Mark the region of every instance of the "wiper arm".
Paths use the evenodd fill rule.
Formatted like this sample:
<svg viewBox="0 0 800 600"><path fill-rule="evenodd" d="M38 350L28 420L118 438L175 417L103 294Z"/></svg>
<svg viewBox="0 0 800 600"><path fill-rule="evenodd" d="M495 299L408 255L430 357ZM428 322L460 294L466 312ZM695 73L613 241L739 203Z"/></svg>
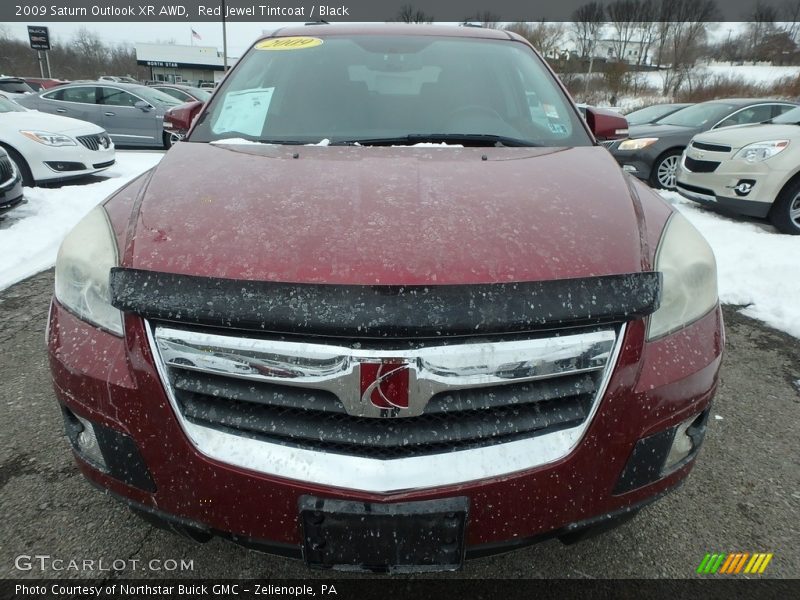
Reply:
<svg viewBox="0 0 800 600"><path fill-rule="evenodd" d="M405 136L351 140L333 141L330 145L372 145L376 146L401 145L412 145L422 143L461 143L476 146L525 147L535 147L539 145L529 141L512 137L490 134L435 133L428 134L410 134Z"/></svg>

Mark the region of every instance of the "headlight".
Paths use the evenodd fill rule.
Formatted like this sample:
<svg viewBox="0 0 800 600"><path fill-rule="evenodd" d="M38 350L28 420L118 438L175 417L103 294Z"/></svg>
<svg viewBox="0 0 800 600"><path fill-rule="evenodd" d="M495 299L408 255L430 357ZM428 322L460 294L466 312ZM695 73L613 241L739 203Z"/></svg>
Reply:
<svg viewBox="0 0 800 600"><path fill-rule="evenodd" d="M754 143L743 147L734 157L734 159L742 159L750 163L760 162L768 159L783 151L789 144L789 140L773 140Z"/></svg>
<svg viewBox="0 0 800 600"><path fill-rule="evenodd" d="M675 213L669 220L657 249L655 269L663 274L661 303L659 308L650 318L647 339L651 340L683 328L709 312L718 302L716 261L713 252L701 234L679 213Z"/></svg>
<svg viewBox="0 0 800 600"><path fill-rule="evenodd" d="M59 302L82 319L117 335L123 335L122 313L110 305L109 280L110 269L118 264L117 246L110 223L104 209L100 205L86 215L66 237L62 243L58 253L55 270L55 295Z"/></svg>
<svg viewBox="0 0 800 600"><path fill-rule="evenodd" d="M61 134L39 131L31 131L21 130L20 133L32 140L49 146L53 146L57 147L62 146L75 146L76 142L68 136Z"/></svg>
<svg viewBox="0 0 800 600"><path fill-rule="evenodd" d="M660 138L640 138L636 139L630 139L622 141L617 149L621 150L639 150L647 147L657 142Z"/></svg>

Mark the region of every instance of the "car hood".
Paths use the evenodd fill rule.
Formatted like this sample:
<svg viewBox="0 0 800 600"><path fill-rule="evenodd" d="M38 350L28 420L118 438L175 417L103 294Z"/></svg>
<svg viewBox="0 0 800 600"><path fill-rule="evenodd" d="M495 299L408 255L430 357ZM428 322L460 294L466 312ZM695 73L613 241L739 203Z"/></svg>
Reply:
<svg viewBox="0 0 800 600"><path fill-rule="evenodd" d="M370 285L464 284L547 280L642 271L642 234L633 195L626 179L608 152L599 146L562 149L527 148L383 147L321 147L179 143L166 154L146 186L134 216L134 232L125 245L122 266L165 272L212 277L283 282Z"/></svg>
<svg viewBox="0 0 800 600"><path fill-rule="evenodd" d="M629 138L639 138L652 137L661 138L671 136L690 136L699 130L696 128L671 125L648 124L644 125L635 125L629 127Z"/></svg>
<svg viewBox="0 0 800 600"><path fill-rule="evenodd" d="M721 129L704 133L695 137L696 141L729 146L734 149L738 149L749 144L762 141L779 140L783 139L800 141L800 126L789 124L755 124Z"/></svg>
<svg viewBox="0 0 800 600"><path fill-rule="evenodd" d="M81 120L44 113L37 111L6 113L0 114L0 121L3 125L12 124L15 129L24 129L68 134L73 133L86 134L99 133L103 131L99 126Z"/></svg>

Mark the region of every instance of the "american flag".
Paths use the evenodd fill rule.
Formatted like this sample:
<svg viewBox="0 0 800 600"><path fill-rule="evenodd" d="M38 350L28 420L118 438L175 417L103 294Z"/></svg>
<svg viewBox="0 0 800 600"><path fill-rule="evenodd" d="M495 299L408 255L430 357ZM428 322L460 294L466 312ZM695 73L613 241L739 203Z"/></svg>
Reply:
<svg viewBox="0 0 800 600"><path fill-rule="evenodd" d="M202 39L199 33L197 33L192 27L191 30L192 38L199 40L201 40Z"/></svg>

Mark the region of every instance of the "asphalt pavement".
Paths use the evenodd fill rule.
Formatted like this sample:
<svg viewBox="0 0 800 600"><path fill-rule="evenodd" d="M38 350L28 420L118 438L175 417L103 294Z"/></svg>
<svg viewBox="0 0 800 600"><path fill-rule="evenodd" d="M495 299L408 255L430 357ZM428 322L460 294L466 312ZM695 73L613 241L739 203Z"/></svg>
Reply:
<svg viewBox="0 0 800 600"><path fill-rule="evenodd" d="M469 578L614 577L696 578L695 570L707 552L766 552L775 554L763 577L800 577L800 342L725 308L728 343L718 395L712 413L708 435L694 471L681 489L643 511L634 521L603 536L568 547L553 540L503 555L468 562L463 571L445 577ZM0 292L0 528L0 578L227 577L278 578L332 577L328 572L309 572L302 563L255 553L218 539L202 546L145 524L116 501L87 484L74 465L50 383L44 340L45 323L53 281L53 271L47 271ZM95 560L91 569L71 569L69 561ZM38 555L50 558L25 559Z"/></svg>

